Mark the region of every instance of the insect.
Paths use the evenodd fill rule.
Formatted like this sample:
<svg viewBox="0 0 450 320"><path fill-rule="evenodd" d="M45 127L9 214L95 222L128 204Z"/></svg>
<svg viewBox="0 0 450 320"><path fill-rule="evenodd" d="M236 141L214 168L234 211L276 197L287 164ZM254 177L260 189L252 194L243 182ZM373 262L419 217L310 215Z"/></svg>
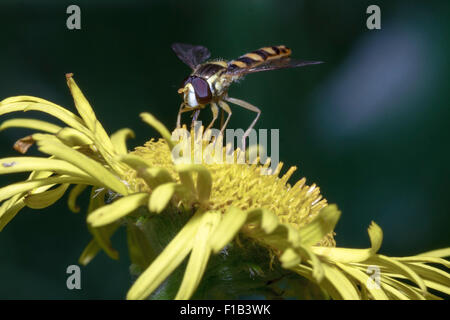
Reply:
<svg viewBox="0 0 450 320"><path fill-rule="evenodd" d="M202 46L179 43L173 43L172 48L180 60L186 64L192 69L192 73L184 80L181 87L178 92L183 98L177 117L177 128L180 128L181 114L188 111L195 111L192 121L195 121L201 109L205 108L209 104L211 107L213 118L206 130L210 129L218 118L219 108L227 113L227 117L221 128L222 134L230 119L232 112L227 102L240 106L256 113L256 117L244 134L242 141L243 148L245 151L245 140L261 114L261 110L257 107L245 101L228 96L228 90L231 84L248 74L257 72L287 68L298 67L322 63L319 61L309 61L295 60L290 58L291 50L284 45L265 47L259 49L243 55L234 60L228 61L221 59L212 60L205 62L211 55L208 49Z"/></svg>

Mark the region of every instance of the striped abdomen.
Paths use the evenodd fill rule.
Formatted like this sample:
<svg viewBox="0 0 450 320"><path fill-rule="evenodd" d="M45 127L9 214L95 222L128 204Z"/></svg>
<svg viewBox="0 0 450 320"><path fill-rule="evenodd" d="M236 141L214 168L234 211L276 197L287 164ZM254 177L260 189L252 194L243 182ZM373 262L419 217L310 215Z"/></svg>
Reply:
<svg viewBox="0 0 450 320"><path fill-rule="evenodd" d="M244 69L251 68L268 61L290 56L292 50L283 45L279 45L281 46L264 47L254 51L246 54L228 63L228 70L233 71L239 69Z"/></svg>

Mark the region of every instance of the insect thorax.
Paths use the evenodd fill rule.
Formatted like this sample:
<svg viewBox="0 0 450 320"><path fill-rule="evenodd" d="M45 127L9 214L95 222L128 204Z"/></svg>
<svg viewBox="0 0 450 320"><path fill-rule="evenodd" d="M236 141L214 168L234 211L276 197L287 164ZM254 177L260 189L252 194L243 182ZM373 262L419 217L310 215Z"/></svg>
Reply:
<svg viewBox="0 0 450 320"><path fill-rule="evenodd" d="M223 76L227 70L228 66L226 61L222 60L215 60L217 61L212 61L199 65L191 75L201 77L207 81L210 87L212 93L214 97L219 97L225 94L232 81L229 77Z"/></svg>

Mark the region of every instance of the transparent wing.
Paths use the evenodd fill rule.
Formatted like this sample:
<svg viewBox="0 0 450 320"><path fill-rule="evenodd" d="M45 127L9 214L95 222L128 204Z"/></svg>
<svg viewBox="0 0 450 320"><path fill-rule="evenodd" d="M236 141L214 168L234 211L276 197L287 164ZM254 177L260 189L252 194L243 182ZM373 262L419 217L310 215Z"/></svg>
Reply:
<svg viewBox="0 0 450 320"><path fill-rule="evenodd" d="M208 49L202 46L179 43L174 43L171 47L176 54L178 58L193 69L200 64L206 60L210 57L210 53Z"/></svg>
<svg viewBox="0 0 450 320"><path fill-rule="evenodd" d="M226 73L232 75L243 75L257 72L273 70L288 68L292 68L324 63L320 61L312 61L298 60L287 57L288 58L283 58L275 60L271 60L269 61L253 67L243 68L229 68Z"/></svg>

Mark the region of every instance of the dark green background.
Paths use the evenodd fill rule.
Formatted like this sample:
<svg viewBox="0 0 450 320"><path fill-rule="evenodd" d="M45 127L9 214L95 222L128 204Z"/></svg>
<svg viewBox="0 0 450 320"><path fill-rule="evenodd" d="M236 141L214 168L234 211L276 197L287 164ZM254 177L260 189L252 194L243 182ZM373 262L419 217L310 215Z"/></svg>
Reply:
<svg viewBox="0 0 450 320"><path fill-rule="evenodd" d="M294 58L324 60L325 64L303 68L276 71L251 75L231 88L230 95L253 103L264 110L256 128L280 128L280 158L287 166L296 165L300 168L293 178L307 177L309 183L316 182L329 202L338 204L343 213L336 230L338 245L364 248L369 244L366 229L373 219L384 229L384 242L381 252L392 255L409 255L449 245L449 120L449 55L450 6L448 1L415 2L411 1L195 1L2 1L0 5L0 99L23 94L42 97L73 110L73 103L65 83L64 73L73 72L76 80L94 107L99 119L110 133L124 127L133 128L138 136L129 146L140 145L157 133L140 121L139 113L147 110L173 129L180 100L176 90L189 71L170 50L170 43L177 41L206 45L214 57L233 58L262 46L284 44L292 48ZM68 291L65 285L67 265L76 264L79 255L90 238L83 215L70 213L63 200L50 209L35 211L25 208L0 234L0 298L54 298L58 299L87 298L123 298L131 283L123 231L116 235L114 241L122 256L119 262L110 260L102 253L88 266L82 269L82 291ZM12 144L30 131L10 129L0 133L0 155L13 156ZM80 5L82 14L82 29L74 32L66 28L66 7L71 4ZM378 3L382 12L382 29L371 31L366 28L366 7ZM246 128L254 117L252 113L235 107L229 128ZM1 186L20 179L24 175L0 176ZM50 119L39 114L15 114L19 117L33 116ZM210 121L210 111L202 112L203 121Z"/></svg>

